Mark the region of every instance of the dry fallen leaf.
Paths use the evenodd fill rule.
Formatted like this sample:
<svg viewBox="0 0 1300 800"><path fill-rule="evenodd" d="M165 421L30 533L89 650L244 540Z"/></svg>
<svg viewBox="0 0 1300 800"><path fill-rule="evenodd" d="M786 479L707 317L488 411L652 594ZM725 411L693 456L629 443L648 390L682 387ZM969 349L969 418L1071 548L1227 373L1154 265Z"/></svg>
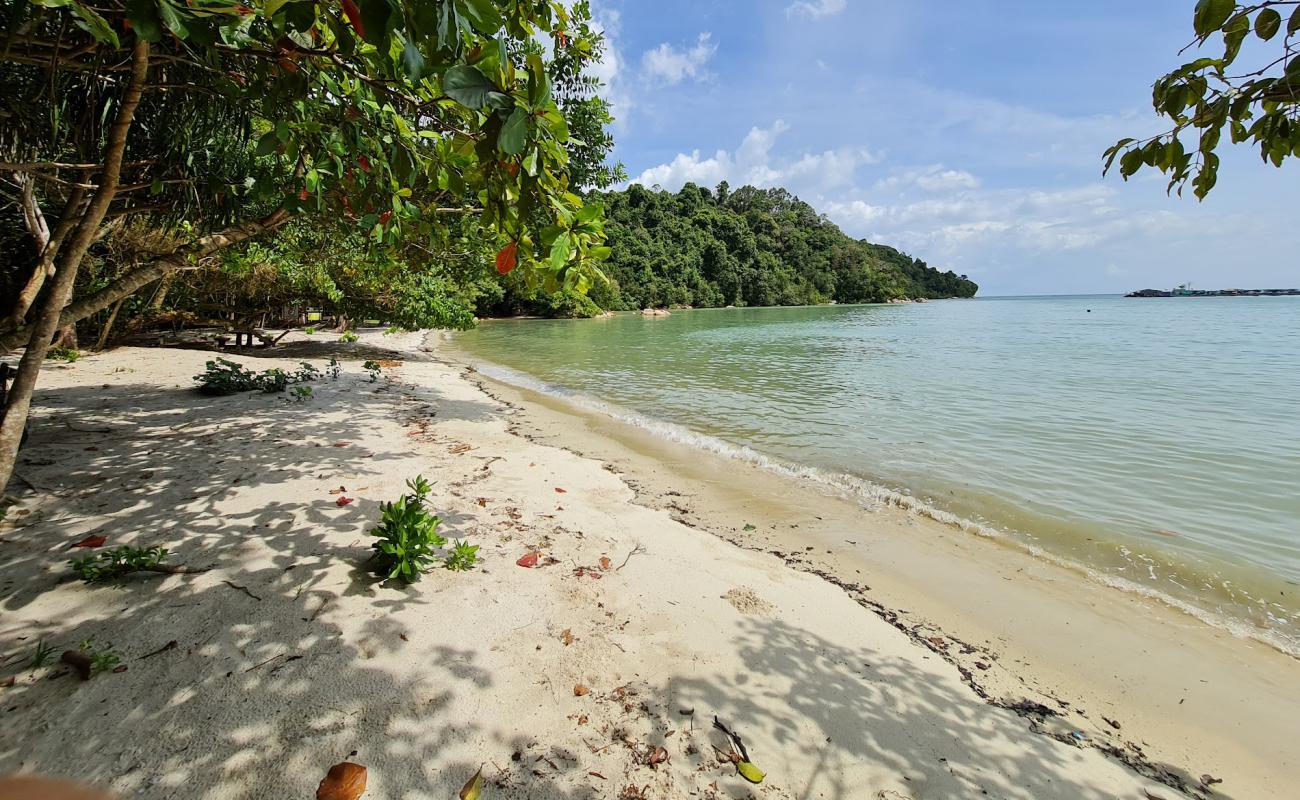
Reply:
<svg viewBox="0 0 1300 800"><path fill-rule="evenodd" d="M555 492L558 493L567 493L567 490L564 489L559 487L555 487Z"/></svg>
<svg viewBox="0 0 1300 800"><path fill-rule="evenodd" d="M326 776L320 783L315 796L317 800L358 800L365 791L367 772L366 767L350 762L342 762L331 767Z"/></svg>
<svg viewBox="0 0 1300 800"><path fill-rule="evenodd" d="M348 490L343 486L341 486L336 489L331 489L329 493L332 495L343 494Z"/></svg>
<svg viewBox="0 0 1300 800"><path fill-rule="evenodd" d="M611 569L612 562L610 560L607 556L602 556L599 560L599 564L602 570L607 570Z"/></svg>
<svg viewBox="0 0 1300 800"><path fill-rule="evenodd" d="M482 790L482 768L481 766L471 779L465 783L458 796L460 800L479 800Z"/></svg>
<svg viewBox="0 0 1300 800"><path fill-rule="evenodd" d="M517 560L517 565L526 568L533 568L537 566L539 557L538 553L534 551L526 554Z"/></svg>
<svg viewBox="0 0 1300 800"><path fill-rule="evenodd" d="M653 750L648 759L648 764L653 767L661 763L668 761L669 756L667 751L664 747L660 746Z"/></svg>
<svg viewBox="0 0 1300 800"><path fill-rule="evenodd" d="M483 497L479 497L477 500L477 504L482 507L486 507L488 502L488 498Z"/></svg>
<svg viewBox="0 0 1300 800"><path fill-rule="evenodd" d="M574 696L581 697L590 693L590 689L584 685L580 684L576 684L573 690Z"/></svg>
<svg viewBox="0 0 1300 800"><path fill-rule="evenodd" d="M355 498L352 498L344 496L337 497L336 504L337 506L342 507L349 505L354 502L355 502Z"/></svg>
<svg viewBox="0 0 1300 800"><path fill-rule="evenodd" d="M571 645L576 639L571 632L571 629L566 628L562 632L559 637L566 647L567 646Z"/></svg>
<svg viewBox="0 0 1300 800"><path fill-rule="evenodd" d="M102 535L93 535L87 537L71 546L75 548L95 548L103 546L106 542L106 537Z"/></svg>

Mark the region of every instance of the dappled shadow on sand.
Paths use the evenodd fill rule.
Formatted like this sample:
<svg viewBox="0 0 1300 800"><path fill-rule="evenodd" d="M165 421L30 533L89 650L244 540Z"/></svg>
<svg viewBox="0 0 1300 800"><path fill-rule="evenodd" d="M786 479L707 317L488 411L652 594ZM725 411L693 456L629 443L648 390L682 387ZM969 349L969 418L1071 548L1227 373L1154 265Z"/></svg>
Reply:
<svg viewBox="0 0 1300 800"><path fill-rule="evenodd" d="M440 600L438 586L395 587L377 583L364 566L370 551L364 533L378 515L370 501L339 509L323 488L341 472L360 485L414 469L410 450L385 448L363 432L417 417L479 421L494 413L492 402L450 401L428 386L417 401L399 384L346 378L339 384L322 384L308 406L261 394L214 398L137 382L43 392L45 408L18 469L27 481L59 497L42 521L4 532L0 565L0 673L21 675L18 665L42 637L62 649L88 637L121 653L128 671L79 683L74 676L23 678L0 698L0 770L37 770L111 787L123 797L304 798L332 763L350 759L370 767L374 798L451 798L482 762L458 756L470 742L496 784L492 797L570 800L615 797L622 783L512 766L509 755L536 744L527 737L448 710L458 698L491 696L504 688L484 652L431 639L421 620L437 619L440 629L468 625L474 609ZM776 618L743 618L731 644L747 667L731 675L684 668L680 674L651 678L646 699L658 722L617 721L673 749L673 781L646 796L676 798L717 780L725 797L744 797L750 789L714 763L708 745L683 750L681 707L694 707L697 732L716 714L747 736L778 745L750 755L788 795L801 798L944 797L1105 798L1115 794L1073 779L1081 751L1038 736L1016 735L1025 725L1007 712L972 705L960 686L869 648L848 649ZM69 583L69 543L99 533L115 544L170 547L172 563L215 568L204 575L131 578L108 588ZM573 752L569 769L584 777L595 757L575 734L573 741L549 744ZM993 762L969 763L964 753L1000 752ZM45 619L25 616L38 598L52 613Z"/></svg>
<svg viewBox="0 0 1300 800"><path fill-rule="evenodd" d="M353 484L412 474L411 454L385 449L364 433L372 427L439 413L434 389L413 404L399 384L345 379L320 384L308 405L261 393L218 398L138 382L46 391L37 398L43 410L17 468L22 480L54 496L26 525L4 531L0 549L0 672L19 679L0 696L0 771L37 770L111 787L125 797L206 797L222 784L221 797L302 797L334 762L351 758L378 770L377 796L401 797L405 788L451 797L469 774L434 774L425 766L449 745L481 734L474 719L447 719L440 712L457 693L492 690L493 680L475 651L425 642L417 668L399 669L396 651L421 634L395 612L447 616L433 592L378 583L365 567L371 549L364 533L378 516L372 501L341 508L325 490L326 480L343 472ZM69 545L91 535L108 536L108 545L170 547L169 563L214 569L198 576L137 575L106 587L73 582L67 559L86 553ZM127 671L80 682L57 667L32 674L21 666L42 638L59 652L87 638L120 654ZM350 637L329 616L349 596L359 598L368 617ZM39 598L48 617L30 618L24 613ZM465 415L486 415L491 405L458 409ZM243 491L265 499L251 505Z"/></svg>
<svg viewBox="0 0 1300 800"><path fill-rule="evenodd" d="M1028 723L1008 711L972 703L969 690L952 680L936 680L936 673L949 669L935 658L936 670L919 669L915 662L866 648L847 648L778 619L750 617L738 624L733 642L746 667L732 674L672 677L662 688L670 707L694 708L699 726L711 724L713 713L748 739L753 760L798 798L923 798L992 797L1101 799L1118 797L1116 787L1132 786L1129 770L1111 762L1096 776L1099 755L1027 732ZM776 741L776 753L753 749L755 740ZM771 708L789 709L773 715Z"/></svg>

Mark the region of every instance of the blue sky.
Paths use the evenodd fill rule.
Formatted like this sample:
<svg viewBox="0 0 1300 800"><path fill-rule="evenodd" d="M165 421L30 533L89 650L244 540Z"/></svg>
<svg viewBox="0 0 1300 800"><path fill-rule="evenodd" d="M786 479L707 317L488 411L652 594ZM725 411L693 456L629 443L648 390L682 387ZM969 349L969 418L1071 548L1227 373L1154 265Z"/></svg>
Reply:
<svg viewBox="0 0 1300 800"><path fill-rule="evenodd" d="M1034 0L745 0L704 2L684 0L594 0L593 8L609 39L610 51L598 70L616 107L616 154L635 181L675 190L684 183L785 186L853 235L896 246L939 266L968 274L982 285L982 295L1121 291L1191 282L1200 288L1300 286L1297 168L1266 166L1250 148L1228 146L1218 186L1205 203L1165 195L1165 180L1156 172L1123 183L1117 175L1101 178L1101 152L1120 137L1162 130L1150 109L1150 82L1181 62L1177 52L1191 37L1192 0L1093 0L1087 3Z"/></svg>

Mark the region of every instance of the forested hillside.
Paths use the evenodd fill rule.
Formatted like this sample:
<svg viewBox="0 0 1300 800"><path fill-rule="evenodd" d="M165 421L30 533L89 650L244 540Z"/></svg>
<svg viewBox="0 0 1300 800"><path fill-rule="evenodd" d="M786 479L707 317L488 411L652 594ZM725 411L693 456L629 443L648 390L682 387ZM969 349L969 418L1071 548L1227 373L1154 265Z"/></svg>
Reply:
<svg viewBox="0 0 1300 800"><path fill-rule="evenodd" d="M732 192L724 181L715 191L689 184L675 194L634 185L623 191L595 193L588 199L605 205L607 241L613 252L604 269L612 284L592 287L589 304L578 298L545 297L511 289L479 310L486 313L526 312L567 315L591 313L598 308L612 310L681 306L708 307L883 302L894 299L972 297L978 285L950 271L941 272L893 248L854 239L784 189L759 189L747 186Z"/></svg>

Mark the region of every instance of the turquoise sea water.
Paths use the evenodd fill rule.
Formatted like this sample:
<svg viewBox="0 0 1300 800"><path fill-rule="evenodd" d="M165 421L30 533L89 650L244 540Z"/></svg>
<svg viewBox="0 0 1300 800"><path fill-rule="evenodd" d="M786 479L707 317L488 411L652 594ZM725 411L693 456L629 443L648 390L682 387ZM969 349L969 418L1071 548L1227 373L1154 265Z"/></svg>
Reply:
<svg viewBox="0 0 1300 800"><path fill-rule="evenodd" d="M1152 594L1206 619L1300 655L1300 298L1133 299L1093 296L945 301L914 305L681 311L662 319L631 314L593 321L492 321L454 341L487 374L563 396L683 441L763 464L853 494L867 505L889 500L908 504L977 533L1010 537L1047 557L1072 564L1119 588Z"/></svg>

